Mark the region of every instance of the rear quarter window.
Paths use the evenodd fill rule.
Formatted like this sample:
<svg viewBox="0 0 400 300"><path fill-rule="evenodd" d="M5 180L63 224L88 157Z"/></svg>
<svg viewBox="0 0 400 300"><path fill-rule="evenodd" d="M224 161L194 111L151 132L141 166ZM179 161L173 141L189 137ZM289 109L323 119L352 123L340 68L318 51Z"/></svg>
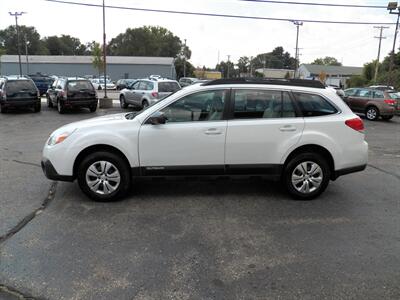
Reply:
<svg viewBox="0 0 400 300"><path fill-rule="evenodd" d="M180 89L180 87L178 83L176 82L159 82L158 85L158 92L174 92Z"/></svg>
<svg viewBox="0 0 400 300"><path fill-rule="evenodd" d="M334 114L338 112L336 108L325 99L318 95L305 93L301 93L295 92L294 95L296 99L296 102L301 112L304 117L312 117L329 115Z"/></svg>

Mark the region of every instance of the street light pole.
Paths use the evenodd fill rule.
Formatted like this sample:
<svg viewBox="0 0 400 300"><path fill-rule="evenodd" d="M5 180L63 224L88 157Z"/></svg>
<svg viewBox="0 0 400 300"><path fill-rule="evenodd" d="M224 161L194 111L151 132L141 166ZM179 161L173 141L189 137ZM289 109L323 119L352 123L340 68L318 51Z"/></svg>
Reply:
<svg viewBox="0 0 400 300"><path fill-rule="evenodd" d="M299 49L298 45L299 35L299 26L302 26L303 24L303 22L299 21L292 21L295 26L296 24L297 30L296 37L296 41L295 58L295 71L293 77L296 78L296 74L298 69L299 61Z"/></svg>
<svg viewBox="0 0 400 300"><path fill-rule="evenodd" d="M21 58L20 49L19 34L18 21L18 17L26 13L24 12L15 12L13 13L9 12L10 16L14 16L15 18L16 29L17 37L17 49L19 61L19 71L21 77L22 75L22 71Z"/></svg>
<svg viewBox="0 0 400 300"><path fill-rule="evenodd" d="M380 26L374 26L374 28L379 29L380 29L380 33L379 37L374 37L378 39L379 39L378 52L377 58L375 66L374 79L374 84L377 84L377 79L379 68L380 55L381 49L381 45L382 39L386 39L386 37L383 37L383 30L388 28L390 27Z"/></svg>
<svg viewBox="0 0 400 300"><path fill-rule="evenodd" d="M109 98L107 97L107 93L106 78L107 78L106 73L107 75L106 68L106 41L105 22L105 0L103 0L103 59L104 77L104 98Z"/></svg>
<svg viewBox="0 0 400 300"><path fill-rule="evenodd" d="M400 12L400 6L399 8L397 2L389 2L388 5L387 9L388 9L390 14L394 14L397 15L397 20L396 24L392 50L390 58L389 71L387 82L388 87L389 86L393 84L393 75L394 59L396 43L397 35L399 26Z"/></svg>
<svg viewBox="0 0 400 300"><path fill-rule="evenodd" d="M230 61L230 55L226 56L228 57L227 66L227 77L229 80L230 76L230 63L229 65Z"/></svg>
<svg viewBox="0 0 400 300"><path fill-rule="evenodd" d="M27 76L29 73L29 67L28 52L28 47L27 36L25 33L25 50L26 60L26 64Z"/></svg>
<svg viewBox="0 0 400 300"><path fill-rule="evenodd" d="M183 70L183 77L186 77L186 39L184 39L184 43L183 56L184 61Z"/></svg>

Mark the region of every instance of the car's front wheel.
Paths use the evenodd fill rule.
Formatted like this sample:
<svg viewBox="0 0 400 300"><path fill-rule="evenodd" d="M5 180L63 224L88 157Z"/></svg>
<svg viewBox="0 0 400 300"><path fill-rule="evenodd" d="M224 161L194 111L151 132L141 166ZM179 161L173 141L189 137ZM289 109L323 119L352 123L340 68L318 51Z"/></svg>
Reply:
<svg viewBox="0 0 400 300"><path fill-rule="evenodd" d="M128 104L126 103L125 98L122 94L120 97L120 106L123 110L124 109L128 108Z"/></svg>
<svg viewBox="0 0 400 300"><path fill-rule="evenodd" d="M36 113L41 111L41 103L38 103L34 105L34 112Z"/></svg>
<svg viewBox="0 0 400 300"><path fill-rule="evenodd" d="M46 96L47 104L48 108L53 108L53 104L49 96L48 95Z"/></svg>
<svg viewBox="0 0 400 300"><path fill-rule="evenodd" d="M290 160L284 171L283 178L283 182L287 190L292 197L299 200L310 200L315 198L321 194L326 188L330 179L330 169L325 159L320 155L316 153L302 153Z"/></svg>
<svg viewBox="0 0 400 300"><path fill-rule="evenodd" d="M96 201L104 202L117 200L124 196L129 189L130 183L130 170L126 161L117 154L106 152L97 152L89 155L79 164L77 176L79 185L81 189L87 196Z"/></svg>
<svg viewBox="0 0 400 300"><path fill-rule="evenodd" d="M57 102L57 109L60 114L64 114L65 112L65 108L63 104L59 99Z"/></svg>

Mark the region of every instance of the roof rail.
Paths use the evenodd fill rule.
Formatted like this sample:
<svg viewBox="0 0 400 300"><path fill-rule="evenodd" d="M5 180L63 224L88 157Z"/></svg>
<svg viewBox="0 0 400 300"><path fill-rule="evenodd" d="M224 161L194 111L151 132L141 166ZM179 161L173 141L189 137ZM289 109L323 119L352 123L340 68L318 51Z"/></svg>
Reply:
<svg viewBox="0 0 400 300"><path fill-rule="evenodd" d="M257 84L278 85L299 86L303 87L320 88L325 88L324 84L317 80L292 79L286 79L264 78L234 78L232 79L219 79L204 83L203 86L207 86L227 84Z"/></svg>

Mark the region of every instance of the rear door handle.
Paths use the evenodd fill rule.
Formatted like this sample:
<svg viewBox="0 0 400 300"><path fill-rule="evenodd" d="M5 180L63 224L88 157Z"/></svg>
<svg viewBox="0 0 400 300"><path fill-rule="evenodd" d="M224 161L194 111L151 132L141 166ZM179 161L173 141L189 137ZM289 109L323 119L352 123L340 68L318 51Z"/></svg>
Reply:
<svg viewBox="0 0 400 300"><path fill-rule="evenodd" d="M280 131L285 132L291 132L296 131L297 128L295 126L291 125L284 125L284 126L280 128L279 127Z"/></svg>
<svg viewBox="0 0 400 300"><path fill-rule="evenodd" d="M218 128L210 128L208 129L204 132L204 133L208 135L218 135L222 134L222 131L217 129Z"/></svg>

